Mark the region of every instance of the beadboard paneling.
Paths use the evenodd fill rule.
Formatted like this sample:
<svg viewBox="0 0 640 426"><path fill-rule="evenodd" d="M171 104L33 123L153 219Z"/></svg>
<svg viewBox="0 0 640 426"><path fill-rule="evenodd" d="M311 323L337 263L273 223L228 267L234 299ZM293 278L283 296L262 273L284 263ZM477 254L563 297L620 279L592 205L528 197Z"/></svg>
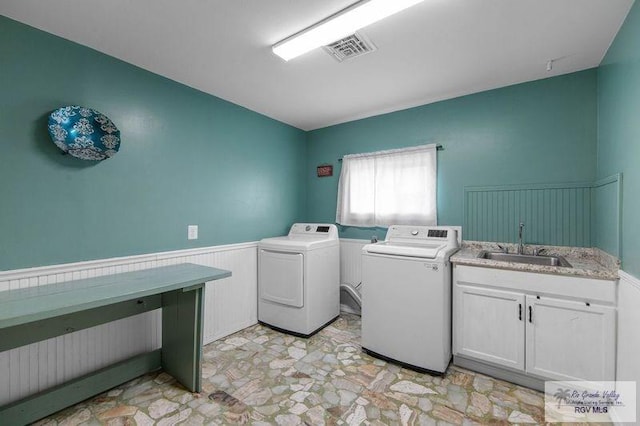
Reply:
<svg viewBox="0 0 640 426"><path fill-rule="evenodd" d="M226 279L208 283L206 288L205 303L205 314L204 343L206 344L257 323L257 247L253 246L236 250L217 251L207 255L206 264L204 258L202 263L194 261L193 263L205 264L232 271L232 276Z"/></svg>
<svg viewBox="0 0 640 426"><path fill-rule="evenodd" d="M94 277L186 262L232 270L232 277L207 284L205 299L204 338L205 344L244 328L257 322L257 243L246 243L144 255L0 272L0 291L4 290L44 285L70 280ZM50 339L0 353L0 405L22 398L140 353L151 351L161 346L161 311L157 310Z"/></svg>
<svg viewBox="0 0 640 426"><path fill-rule="evenodd" d="M523 242L531 244L590 247L592 243L591 233L592 185L588 183L582 184L572 184L513 186L480 187L466 187L464 195L464 223L465 239L481 241L516 242L518 237L518 225L520 221L525 223Z"/></svg>
<svg viewBox="0 0 640 426"><path fill-rule="evenodd" d="M362 268L362 264L361 260L362 248L370 241L357 239L340 239L340 283L349 283L355 286L361 282Z"/></svg>
<svg viewBox="0 0 640 426"><path fill-rule="evenodd" d="M617 369L616 380L625 381L636 381L636 395L640 397L640 363L637 362L640 358L640 333L638 333L638 324L640 324L640 279L637 278L620 270L619 273L620 278L618 290L618 314L617 357ZM640 422L640 400L636 405L636 419Z"/></svg>
<svg viewBox="0 0 640 426"><path fill-rule="evenodd" d="M621 228L621 196L622 174L616 174L591 183L576 183L481 187L466 187L464 194L464 231L467 240L510 242L517 242L519 221L525 222L524 243L566 246L598 247L620 258Z"/></svg>
<svg viewBox="0 0 640 426"><path fill-rule="evenodd" d="M368 244L369 240L351 239L340 239L340 283L348 283L356 286L361 282L362 268L361 256L364 245ZM340 311L360 315L361 308L352 298L349 294L341 290L340 295Z"/></svg>

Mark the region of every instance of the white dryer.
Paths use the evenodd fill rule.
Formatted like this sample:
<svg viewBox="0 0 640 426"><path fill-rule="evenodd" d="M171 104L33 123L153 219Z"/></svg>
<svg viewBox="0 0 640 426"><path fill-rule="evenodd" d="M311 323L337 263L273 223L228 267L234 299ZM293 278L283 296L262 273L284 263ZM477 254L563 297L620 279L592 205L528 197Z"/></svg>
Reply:
<svg viewBox="0 0 640 426"><path fill-rule="evenodd" d="M336 319L339 314L339 242L337 228L332 224L318 224L296 223L291 228L287 236L263 239L258 246L258 320L262 323L284 332L304 337L309 337Z"/></svg>
<svg viewBox="0 0 640 426"><path fill-rule="evenodd" d="M410 368L420 371L441 374L445 372L451 358L451 305L452 269L448 258L459 249L461 227L393 225L388 230L385 241L364 246L362 256L362 349L373 356L398 362Z"/></svg>

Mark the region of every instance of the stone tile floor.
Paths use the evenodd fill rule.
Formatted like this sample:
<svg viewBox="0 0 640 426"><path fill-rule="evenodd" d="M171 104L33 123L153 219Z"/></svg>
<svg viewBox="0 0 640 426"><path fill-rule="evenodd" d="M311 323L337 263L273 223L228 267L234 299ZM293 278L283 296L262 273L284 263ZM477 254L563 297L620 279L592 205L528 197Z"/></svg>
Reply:
<svg viewBox="0 0 640 426"><path fill-rule="evenodd" d="M368 356L360 351L360 317L343 313L339 319L309 339L296 338L257 324L204 347L203 391L200 395L188 392L171 377L161 372L148 374L38 422L37 425L175 425L214 425L237 424L266 425L360 425L411 425L544 423L543 397L538 392L452 366L443 378L415 372Z"/></svg>

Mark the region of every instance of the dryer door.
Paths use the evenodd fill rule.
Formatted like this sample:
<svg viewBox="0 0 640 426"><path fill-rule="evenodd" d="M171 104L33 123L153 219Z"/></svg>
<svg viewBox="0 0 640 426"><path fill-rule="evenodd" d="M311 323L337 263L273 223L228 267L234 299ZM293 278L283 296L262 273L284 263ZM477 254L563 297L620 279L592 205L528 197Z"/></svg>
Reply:
<svg viewBox="0 0 640 426"><path fill-rule="evenodd" d="M295 307L303 307L303 287L304 283L303 278L304 257L302 253L273 251L271 250L261 249L259 259L259 287L260 297L265 300Z"/></svg>

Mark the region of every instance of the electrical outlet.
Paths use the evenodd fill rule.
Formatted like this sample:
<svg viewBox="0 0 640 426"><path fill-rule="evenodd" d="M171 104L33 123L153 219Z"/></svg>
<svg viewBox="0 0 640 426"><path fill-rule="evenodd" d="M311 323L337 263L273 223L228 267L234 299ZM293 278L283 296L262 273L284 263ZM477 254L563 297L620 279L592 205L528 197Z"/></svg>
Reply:
<svg viewBox="0 0 640 426"><path fill-rule="evenodd" d="M198 226L196 225L188 225L188 239L190 240L194 240L198 239Z"/></svg>

